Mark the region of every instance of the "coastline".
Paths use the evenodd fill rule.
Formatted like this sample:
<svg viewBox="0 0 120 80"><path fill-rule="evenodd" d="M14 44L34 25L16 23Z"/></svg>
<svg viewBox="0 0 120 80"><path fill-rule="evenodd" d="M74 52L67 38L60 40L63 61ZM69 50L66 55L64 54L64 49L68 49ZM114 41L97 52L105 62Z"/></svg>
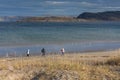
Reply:
<svg viewBox="0 0 120 80"><path fill-rule="evenodd" d="M71 17L60 17L56 16L58 17L54 16L56 17L28 17L21 19L23 20L18 20L14 22L20 23L25 22L58 22L62 23L67 22L120 22L120 20L106 20L92 19L86 19Z"/></svg>
<svg viewBox="0 0 120 80"><path fill-rule="evenodd" d="M7 53L8 54L9 54L13 55L11 54L16 54L16 56L20 56L21 55L25 56L26 54L26 52L29 48L30 50L30 54L34 56L35 55L40 55L41 52L40 52L42 48L45 48L48 55L49 54L53 53L56 54L60 54L60 50L61 48L65 48L66 53L70 53L69 54L73 53L77 53L81 52L79 53L92 52L105 51L109 51L119 49L120 47L120 42L89 42L87 43L73 43L69 44L71 43L66 44L68 43L64 44L43 44L45 45L41 44L38 44L34 45L36 44L30 45L21 45L17 46L19 45L11 46L1 46L0 49L0 56L3 57L1 56L5 57Z"/></svg>

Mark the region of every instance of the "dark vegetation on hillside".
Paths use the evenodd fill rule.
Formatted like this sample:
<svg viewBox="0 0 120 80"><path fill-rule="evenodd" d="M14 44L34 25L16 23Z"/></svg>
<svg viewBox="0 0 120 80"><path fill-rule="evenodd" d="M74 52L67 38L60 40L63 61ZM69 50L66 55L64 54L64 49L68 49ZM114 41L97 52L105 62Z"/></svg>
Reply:
<svg viewBox="0 0 120 80"><path fill-rule="evenodd" d="M102 12L94 13L86 12L81 14L76 18L81 19L94 20L100 20L113 21L120 21L120 11L105 11L107 12Z"/></svg>

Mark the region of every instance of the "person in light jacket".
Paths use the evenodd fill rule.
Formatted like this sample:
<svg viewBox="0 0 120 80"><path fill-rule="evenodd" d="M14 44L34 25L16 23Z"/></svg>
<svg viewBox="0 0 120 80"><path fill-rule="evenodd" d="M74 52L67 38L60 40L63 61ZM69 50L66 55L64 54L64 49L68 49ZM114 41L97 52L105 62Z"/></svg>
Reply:
<svg viewBox="0 0 120 80"><path fill-rule="evenodd" d="M31 56L30 55L30 50L28 48L27 53L27 57Z"/></svg>
<svg viewBox="0 0 120 80"><path fill-rule="evenodd" d="M62 55L64 55L65 51L65 49L63 47L61 50Z"/></svg>

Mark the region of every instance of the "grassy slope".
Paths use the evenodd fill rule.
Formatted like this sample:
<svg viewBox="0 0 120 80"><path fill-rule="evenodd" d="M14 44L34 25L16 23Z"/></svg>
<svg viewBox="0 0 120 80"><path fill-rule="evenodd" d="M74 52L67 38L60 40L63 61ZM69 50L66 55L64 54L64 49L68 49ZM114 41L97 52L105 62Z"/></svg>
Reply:
<svg viewBox="0 0 120 80"><path fill-rule="evenodd" d="M39 56L33 57L26 58L28 57L20 58L15 58L17 59L12 58L0 59L0 80L120 80L120 57L117 57L120 55L118 49L117 51L103 52L97 52L89 54L90 53L82 54L67 54L63 56L57 55L50 55L43 57Z"/></svg>

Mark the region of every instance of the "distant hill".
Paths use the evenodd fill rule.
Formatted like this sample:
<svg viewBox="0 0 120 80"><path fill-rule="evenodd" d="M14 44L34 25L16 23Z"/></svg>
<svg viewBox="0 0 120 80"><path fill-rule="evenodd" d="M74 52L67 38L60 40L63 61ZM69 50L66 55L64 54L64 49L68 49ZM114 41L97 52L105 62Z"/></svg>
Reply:
<svg viewBox="0 0 120 80"><path fill-rule="evenodd" d="M44 17L26 17L18 21L22 22L20 21L25 22L81 22L96 21L120 21L120 11L107 11L105 12L92 13L90 12L85 12L76 17L63 17L59 16L61 17L56 16Z"/></svg>
<svg viewBox="0 0 120 80"><path fill-rule="evenodd" d="M111 21L120 21L120 11L108 11L104 12L100 12L96 13L85 12L79 15L77 18L78 19L92 20L98 20Z"/></svg>
<svg viewBox="0 0 120 80"><path fill-rule="evenodd" d="M56 16L51 16L47 17L26 17L22 19L18 20L18 22L68 22L66 21L70 22L77 21L76 17L70 17Z"/></svg>
<svg viewBox="0 0 120 80"><path fill-rule="evenodd" d="M120 11L107 11L105 12L96 12L98 13L85 12L76 17L72 17L60 16L47 16L49 17L45 16L46 17L38 16L4 16L0 17L0 22L83 22L98 21L120 21Z"/></svg>

